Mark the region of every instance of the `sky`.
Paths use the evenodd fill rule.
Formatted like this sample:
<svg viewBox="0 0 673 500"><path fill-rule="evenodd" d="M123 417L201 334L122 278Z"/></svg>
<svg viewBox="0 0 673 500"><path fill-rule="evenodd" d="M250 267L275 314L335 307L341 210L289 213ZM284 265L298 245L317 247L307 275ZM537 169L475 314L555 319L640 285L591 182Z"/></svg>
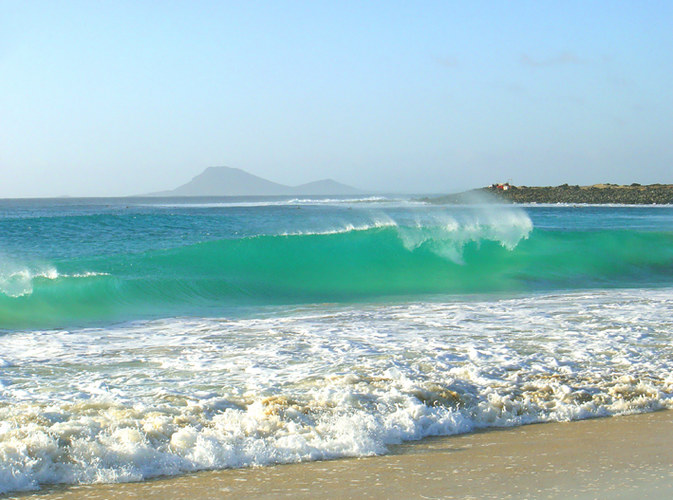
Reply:
<svg viewBox="0 0 673 500"><path fill-rule="evenodd" d="M328 178L371 191L427 193L453 192L503 181L524 185L673 182L673 1L658 1L347 1L62 1L0 0L0 197L119 196L176 188L210 166L234 166L276 182L293 185Z"/></svg>

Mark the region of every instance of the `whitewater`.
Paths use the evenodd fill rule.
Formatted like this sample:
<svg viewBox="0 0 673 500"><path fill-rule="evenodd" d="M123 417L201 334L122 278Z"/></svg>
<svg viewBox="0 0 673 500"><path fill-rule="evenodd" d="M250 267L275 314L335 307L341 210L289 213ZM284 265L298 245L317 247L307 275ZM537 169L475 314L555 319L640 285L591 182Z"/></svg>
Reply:
<svg viewBox="0 0 673 500"><path fill-rule="evenodd" d="M497 205L431 206L403 197L366 196L361 198L213 199L0 200L0 493L36 489L47 484L133 481L200 470L381 454L391 445L430 436L463 433L486 427L570 420L656 410L673 406L673 294L673 207L517 206Z"/></svg>

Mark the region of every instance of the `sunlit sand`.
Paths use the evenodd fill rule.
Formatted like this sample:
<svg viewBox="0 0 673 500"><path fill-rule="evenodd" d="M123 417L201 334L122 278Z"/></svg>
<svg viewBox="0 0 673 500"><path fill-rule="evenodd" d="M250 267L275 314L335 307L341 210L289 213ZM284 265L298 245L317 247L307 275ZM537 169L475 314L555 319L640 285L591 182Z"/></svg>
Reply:
<svg viewBox="0 0 673 500"><path fill-rule="evenodd" d="M23 499L111 499L134 498L152 499L263 498L528 498L668 498L673 490L673 411L660 411L655 413L562 423L539 424L445 438L434 438L397 447L392 454L384 456L207 472L137 483L57 487L32 494L18 495Z"/></svg>

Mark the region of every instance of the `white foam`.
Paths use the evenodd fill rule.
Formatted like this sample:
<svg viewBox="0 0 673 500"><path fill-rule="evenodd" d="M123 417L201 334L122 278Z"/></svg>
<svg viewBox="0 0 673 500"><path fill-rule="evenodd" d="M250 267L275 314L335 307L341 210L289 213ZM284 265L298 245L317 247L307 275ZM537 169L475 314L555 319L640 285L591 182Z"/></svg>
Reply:
<svg viewBox="0 0 673 500"><path fill-rule="evenodd" d="M43 265L35 265L29 266L14 264L8 265L5 263L4 267L0 267L0 295L5 295L9 297L16 298L32 294L36 280L42 279L51 281L64 278L86 278L100 276L107 276L108 273L91 271L87 272L70 274L64 273L59 273L55 267Z"/></svg>
<svg viewBox="0 0 673 500"><path fill-rule="evenodd" d="M19 263L5 256L0 255L0 295L4 295L15 298L31 294L33 290L33 280L40 279L54 280L59 276L57 270L52 266L41 264L37 264L27 265Z"/></svg>
<svg viewBox="0 0 673 500"><path fill-rule="evenodd" d="M477 428L648 411L673 405L673 300L670 289L573 292L503 299L352 306L305 306L248 319L206 318L177 318L77 330L19 332L3 335L3 381L0 385L0 488L3 492L35 488L44 483L128 481L193 470L385 453L387 445L426 436L459 433Z"/></svg>
<svg viewBox="0 0 673 500"><path fill-rule="evenodd" d="M280 235L285 236L312 235L321 235L340 234L359 231L367 231L373 229L387 227L396 227L397 223L391 218L381 213L378 217L371 222L356 225L351 223L346 223L341 226L328 229L311 231L297 231L280 233Z"/></svg>

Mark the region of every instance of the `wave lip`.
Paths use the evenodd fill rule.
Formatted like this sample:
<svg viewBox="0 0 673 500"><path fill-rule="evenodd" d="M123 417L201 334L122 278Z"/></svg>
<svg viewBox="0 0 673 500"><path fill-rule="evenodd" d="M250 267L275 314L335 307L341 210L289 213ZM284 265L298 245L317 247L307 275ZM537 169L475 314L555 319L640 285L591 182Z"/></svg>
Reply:
<svg viewBox="0 0 673 500"><path fill-rule="evenodd" d="M59 276L57 271L54 267L48 266L41 266L29 267L19 266L12 262L0 262L0 296L3 295L14 298L32 294L34 280L44 279L45 280L56 280Z"/></svg>
<svg viewBox="0 0 673 500"><path fill-rule="evenodd" d="M108 276L110 273L101 272L87 271L70 274L59 273L57 269L51 266L43 267L22 267L0 273L0 296L4 296L12 298L17 298L33 294L34 286L42 281L53 281L70 278L74 279L79 278L88 278L100 276Z"/></svg>
<svg viewBox="0 0 673 500"><path fill-rule="evenodd" d="M388 217L383 217L370 223L356 225L356 224L349 223L330 229L314 230L287 232L280 233L281 236L299 236L322 235L326 235L341 234L356 231L366 231L379 228L390 227L398 227L398 224L392 219Z"/></svg>

